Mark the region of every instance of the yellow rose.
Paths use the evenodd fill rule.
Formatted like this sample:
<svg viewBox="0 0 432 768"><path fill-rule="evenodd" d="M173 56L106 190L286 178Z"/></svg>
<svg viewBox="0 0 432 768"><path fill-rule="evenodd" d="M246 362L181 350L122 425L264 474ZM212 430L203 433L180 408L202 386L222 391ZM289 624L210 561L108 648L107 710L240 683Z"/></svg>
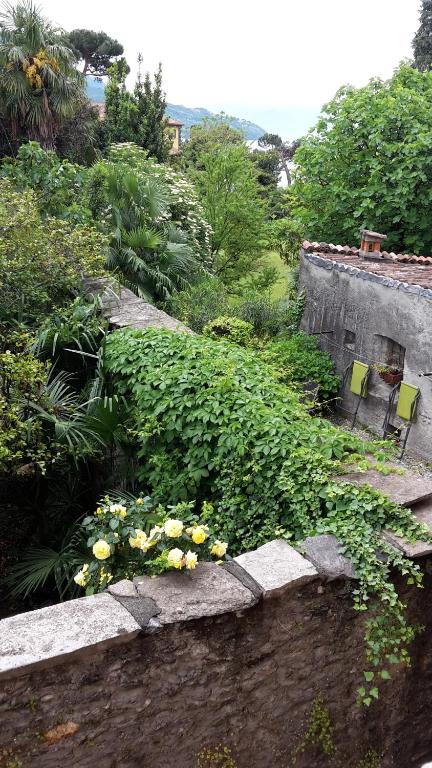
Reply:
<svg viewBox="0 0 432 768"><path fill-rule="evenodd" d="M160 526L155 526L150 530L149 535L150 538L156 537L159 538L162 533L164 532L164 528Z"/></svg>
<svg viewBox="0 0 432 768"><path fill-rule="evenodd" d="M99 506L96 510L96 515L100 517L104 515L104 510L103 508Z"/></svg>
<svg viewBox="0 0 432 768"><path fill-rule="evenodd" d="M192 532L192 539L195 544L202 544L208 537L207 526L196 526Z"/></svg>
<svg viewBox="0 0 432 768"><path fill-rule="evenodd" d="M88 571L88 564L85 564L79 572L75 575L74 580L76 584L82 587L85 587L88 582L89 578Z"/></svg>
<svg viewBox="0 0 432 768"><path fill-rule="evenodd" d="M115 516L119 517L123 519L127 516L127 511L126 507L120 504L111 504L109 510L110 508L110 513Z"/></svg>
<svg viewBox="0 0 432 768"><path fill-rule="evenodd" d="M139 529L135 529L135 537L129 537L129 545L133 548L141 548L146 541L147 540L147 536L143 530Z"/></svg>
<svg viewBox="0 0 432 768"><path fill-rule="evenodd" d="M183 524L180 520L174 519L170 519L164 523L164 531L167 537L172 538L176 538L180 537L183 531Z"/></svg>
<svg viewBox="0 0 432 768"><path fill-rule="evenodd" d="M211 549L211 554L216 556L220 558L224 556L226 553L228 546L228 544L217 539Z"/></svg>
<svg viewBox="0 0 432 768"><path fill-rule="evenodd" d="M144 503L144 502L143 498L139 497L136 500L136 505L143 505Z"/></svg>
<svg viewBox="0 0 432 768"><path fill-rule="evenodd" d="M108 558L111 553L111 549L109 544L105 540L99 539L93 546L92 550L95 557L99 560L104 560Z"/></svg>
<svg viewBox="0 0 432 768"><path fill-rule="evenodd" d="M195 569L196 566L198 561L198 557L197 554L191 551L186 552L185 560L185 564L187 569L191 570Z"/></svg>
<svg viewBox="0 0 432 768"><path fill-rule="evenodd" d="M184 563L183 558L183 552L179 548L175 548L168 552L167 560L169 565L177 569L181 569Z"/></svg>

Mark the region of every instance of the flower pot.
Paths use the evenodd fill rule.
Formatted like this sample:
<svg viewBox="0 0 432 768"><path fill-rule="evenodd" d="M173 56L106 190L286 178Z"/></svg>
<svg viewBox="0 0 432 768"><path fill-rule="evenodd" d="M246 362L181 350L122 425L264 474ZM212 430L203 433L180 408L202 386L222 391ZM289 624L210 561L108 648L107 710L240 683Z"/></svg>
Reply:
<svg viewBox="0 0 432 768"><path fill-rule="evenodd" d="M379 374L383 381L390 385L394 386L402 381L403 377L403 373L401 372L384 371Z"/></svg>

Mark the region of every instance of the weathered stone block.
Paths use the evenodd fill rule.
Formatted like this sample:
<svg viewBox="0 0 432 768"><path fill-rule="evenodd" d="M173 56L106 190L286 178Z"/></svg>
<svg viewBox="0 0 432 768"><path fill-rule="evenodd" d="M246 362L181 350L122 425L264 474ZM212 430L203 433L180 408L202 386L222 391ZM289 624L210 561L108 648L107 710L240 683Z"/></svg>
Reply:
<svg viewBox="0 0 432 768"><path fill-rule="evenodd" d="M8 618L0 622L0 673L26 672L35 665L47 665L64 662L65 657L87 648L98 646L105 648L115 643L131 640L140 631L140 627L127 610L108 594L106 593L74 600Z"/></svg>
<svg viewBox="0 0 432 768"><path fill-rule="evenodd" d="M170 572L153 578L145 576L135 578L134 583L139 596L153 600L160 610L157 620L162 624L169 624L182 621L242 610L255 604L258 600L249 589L223 568L213 563L200 563L195 570L188 572Z"/></svg>
<svg viewBox="0 0 432 768"><path fill-rule="evenodd" d="M301 543L300 548L305 556L315 567L320 575L329 581L340 578L351 579L355 578L354 570L351 561L344 555L340 551L340 544L337 538L332 535L318 535L320 536L308 537Z"/></svg>
<svg viewBox="0 0 432 768"><path fill-rule="evenodd" d="M317 577L318 573L314 566L284 540L275 540L260 547L254 551L243 554L233 559L246 571L250 574L261 587L265 597L278 590L282 590L291 586L299 586Z"/></svg>
<svg viewBox="0 0 432 768"><path fill-rule="evenodd" d="M118 582L109 586L108 591L113 597L120 598L122 597L127 598L133 598L137 597L137 593L133 582L127 579L123 579Z"/></svg>

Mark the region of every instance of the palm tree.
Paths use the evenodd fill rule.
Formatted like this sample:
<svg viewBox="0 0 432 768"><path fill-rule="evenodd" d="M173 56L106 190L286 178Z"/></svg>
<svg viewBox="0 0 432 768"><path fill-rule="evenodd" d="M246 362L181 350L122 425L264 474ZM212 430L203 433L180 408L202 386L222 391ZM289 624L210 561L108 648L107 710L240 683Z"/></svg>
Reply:
<svg viewBox="0 0 432 768"><path fill-rule="evenodd" d="M75 68L75 57L73 51L63 43L60 31L55 29L41 14L40 9L33 4L33 0L20 0L16 6L6 3L0 12L0 117L7 126L14 143L20 138L39 141L44 149L55 149L57 131L63 119L72 116L84 94L84 81L82 76Z"/></svg>
<svg viewBox="0 0 432 768"><path fill-rule="evenodd" d="M142 178L126 168L113 165L107 168L106 179L112 222L112 239L108 262L108 268L120 272L124 283L136 293L147 300L158 299L164 300L170 297L174 291L186 288L201 267L188 243L186 235L169 220L167 195L165 189L156 178Z"/></svg>

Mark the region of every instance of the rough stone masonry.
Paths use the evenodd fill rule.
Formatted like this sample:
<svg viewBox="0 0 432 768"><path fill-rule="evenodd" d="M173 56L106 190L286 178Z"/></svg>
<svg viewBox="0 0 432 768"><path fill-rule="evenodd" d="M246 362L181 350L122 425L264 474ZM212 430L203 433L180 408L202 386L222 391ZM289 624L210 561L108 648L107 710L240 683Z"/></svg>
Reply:
<svg viewBox="0 0 432 768"><path fill-rule="evenodd" d="M364 616L354 613L350 593L355 575L333 536L308 538L303 545L304 556L283 541L274 541L220 566L205 563L189 574L171 573L155 578L142 577L112 585L109 593L83 598L6 619L0 623L0 765L40 768L191 768L234 765L238 768L314 768L370 766L360 761L372 750L380 756L380 768L418 768L432 756L432 731L429 724L432 705L432 660L430 648L432 608L427 591L399 587L408 599L410 620L426 626L413 645L411 669L396 673L393 680L383 685L381 698L368 710L355 706L356 689L362 681ZM332 724L333 757L326 757L319 740L299 752L311 722L311 709L321 699ZM229 749L233 763L203 761L203 749L214 755L224 748Z"/></svg>

